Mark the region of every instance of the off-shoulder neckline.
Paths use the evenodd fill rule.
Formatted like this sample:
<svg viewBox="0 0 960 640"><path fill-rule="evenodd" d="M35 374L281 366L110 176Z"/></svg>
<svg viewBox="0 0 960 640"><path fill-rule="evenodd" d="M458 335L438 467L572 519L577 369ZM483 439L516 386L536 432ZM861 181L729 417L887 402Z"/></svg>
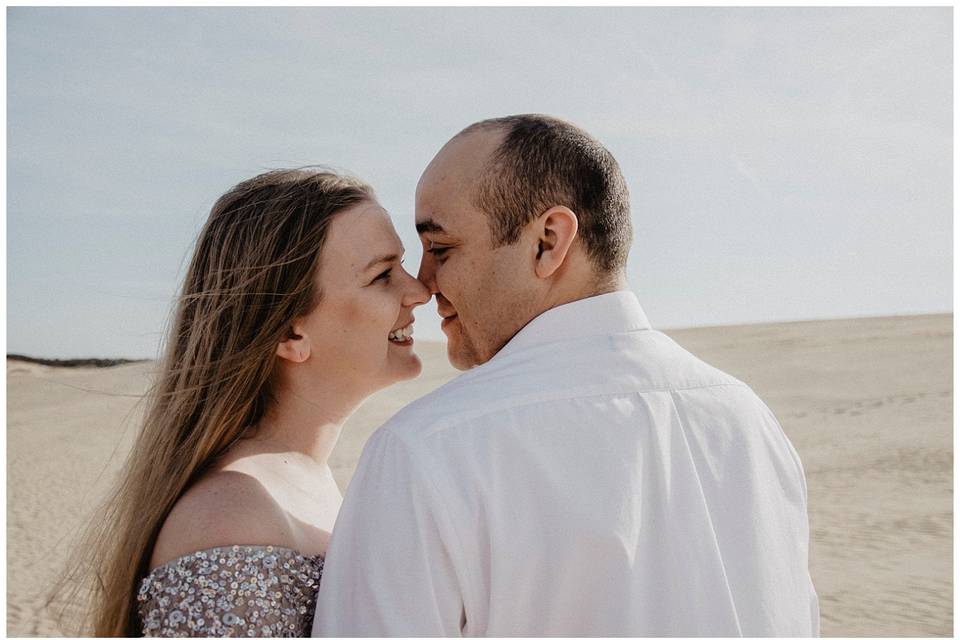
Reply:
<svg viewBox="0 0 960 640"><path fill-rule="evenodd" d="M262 549L267 550L268 553L281 552L288 554L293 557L315 562L324 559L324 554L307 555L290 547L279 545L247 544L236 544L232 545L223 545L201 549L176 557L149 570L146 576L147 578L157 571L176 564L184 560L196 557L196 554L208 554L219 551L233 551Z"/></svg>

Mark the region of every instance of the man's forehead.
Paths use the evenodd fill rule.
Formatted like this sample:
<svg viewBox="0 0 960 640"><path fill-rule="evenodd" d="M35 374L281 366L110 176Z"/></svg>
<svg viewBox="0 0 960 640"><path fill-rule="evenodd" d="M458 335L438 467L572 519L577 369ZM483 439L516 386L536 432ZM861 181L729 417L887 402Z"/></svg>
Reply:
<svg viewBox="0 0 960 640"><path fill-rule="evenodd" d="M496 151L503 139L503 132L496 130L481 130L463 134L459 134L446 143L431 161L422 175L417 189L418 195L429 198L444 194L445 190L454 189L461 190L465 186L475 182L486 169L491 155Z"/></svg>
<svg viewBox="0 0 960 640"><path fill-rule="evenodd" d="M484 216L473 204L473 194L492 154L502 141L503 132L492 130L481 130L453 137L437 154L422 175L416 190L416 227L419 234L433 233L459 236L465 234L469 235L477 232L480 226L486 224Z"/></svg>
<svg viewBox="0 0 960 640"><path fill-rule="evenodd" d="M457 166L467 173L475 173L482 170L487 164L491 156L503 142L504 132L498 129L481 129L476 131L460 134L449 141L437 155L435 159L441 163Z"/></svg>
<svg viewBox="0 0 960 640"><path fill-rule="evenodd" d="M444 233L449 234L461 225L458 213L464 206L464 199L469 200L468 194L464 193L464 183L448 179L435 179L428 170L417 189L415 219L417 232L421 234L428 233Z"/></svg>

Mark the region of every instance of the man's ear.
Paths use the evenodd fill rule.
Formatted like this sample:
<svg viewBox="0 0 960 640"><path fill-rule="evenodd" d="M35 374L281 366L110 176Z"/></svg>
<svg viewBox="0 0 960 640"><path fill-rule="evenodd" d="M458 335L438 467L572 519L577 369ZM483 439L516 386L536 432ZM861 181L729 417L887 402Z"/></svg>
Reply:
<svg viewBox="0 0 960 640"><path fill-rule="evenodd" d="M539 243L536 258L535 270L538 277L549 278L561 267L577 234L578 228L578 221L576 215L566 206L555 206L544 212L540 217L540 232Z"/></svg>
<svg viewBox="0 0 960 640"><path fill-rule="evenodd" d="M301 363L306 361L310 355L310 342L308 337L303 330L302 324L296 320L291 326L288 331L287 337L278 343L276 351L277 356L293 363Z"/></svg>

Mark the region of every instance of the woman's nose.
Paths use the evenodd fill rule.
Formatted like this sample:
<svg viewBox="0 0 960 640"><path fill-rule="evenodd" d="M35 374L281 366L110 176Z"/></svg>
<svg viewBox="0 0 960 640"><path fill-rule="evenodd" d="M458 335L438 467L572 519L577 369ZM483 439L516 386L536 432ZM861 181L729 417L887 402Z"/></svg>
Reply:
<svg viewBox="0 0 960 640"><path fill-rule="evenodd" d="M424 304L430 300L431 295L431 291L423 282L407 273L408 285L408 289L405 296L404 306L415 306Z"/></svg>

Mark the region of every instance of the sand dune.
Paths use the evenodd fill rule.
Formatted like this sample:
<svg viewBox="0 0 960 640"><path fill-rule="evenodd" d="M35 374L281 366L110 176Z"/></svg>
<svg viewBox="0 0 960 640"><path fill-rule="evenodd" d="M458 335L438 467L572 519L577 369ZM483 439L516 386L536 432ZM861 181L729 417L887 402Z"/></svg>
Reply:
<svg viewBox="0 0 960 640"><path fill-rule="evenodd" d="M952 315L939 315L762 325L668 331L675 340L705 360L748 382L774 410L803 459L808 481L812 535L811 565L820 600L824 636L951 636L953 631L952 530ZM63 369L19 362L7 363L7 631L9 635L62 635L45 603L47 591L63 565L73 536L108 487L136 431L140 414L136 400L148 384L153 362L102 369ZM397 409L454 376L440 344L421 343L417 348L425 361L425 374L417 380L392 387L371 398L350 420L331 463L338 482L345 488L368 435Z"/></svg>

